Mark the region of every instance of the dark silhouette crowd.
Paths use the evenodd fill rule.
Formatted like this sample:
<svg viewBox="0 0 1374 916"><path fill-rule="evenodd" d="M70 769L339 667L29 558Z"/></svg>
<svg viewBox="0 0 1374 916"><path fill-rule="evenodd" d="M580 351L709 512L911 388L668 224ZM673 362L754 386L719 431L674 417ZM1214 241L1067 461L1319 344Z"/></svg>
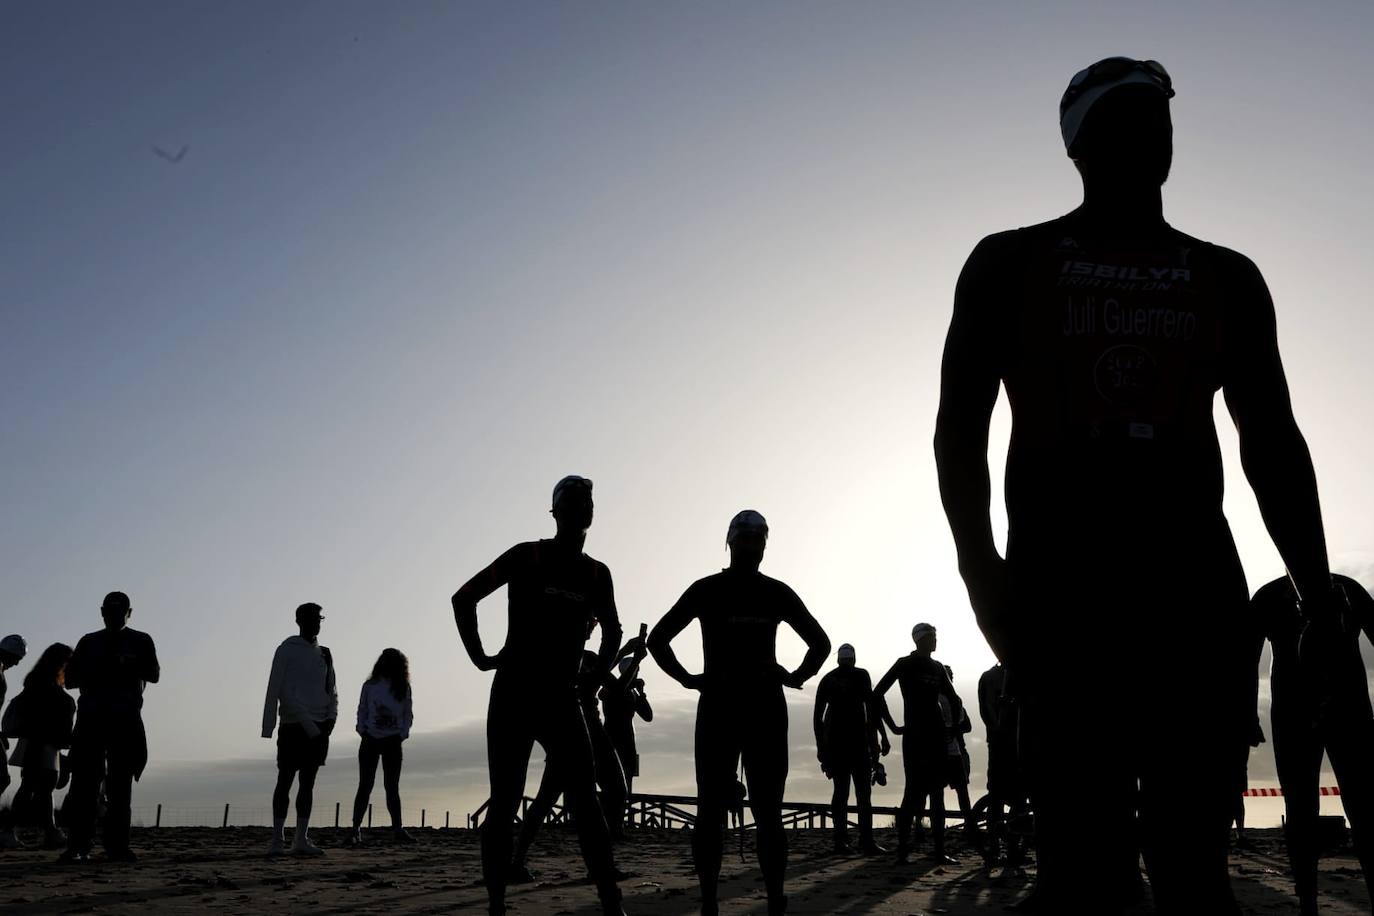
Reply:
<svg viewBox="0 0 1374 916"><path fill-rule="evenodd" d="M1247 759L1253 746L1271 739L1287 812L1285 836L1302 914L1317 913L1318 777L1324 752L1334 768L1366 881L1374 877L1374 718L1358 635L1374 636L1374 600L1360 583L1330 571L1313 464L1291 407L1270 295L1256 266L1241 254L1183 233L1165 222L1161 191L1172 165L1171 77L1158 62L1111 57L1077 72L1059 102L1062 141L1083 181L1083 204L1053 221L989 235L975 247L958 279L943 360L934 443L939 488L973 613L998 662L978 679L976 700L987 743L986 799L972 804L967 736L974 727L930 622L915 623L912 652L895 659L875 684L848 643L815 689L813 724L818 766L832 783L833 851L880 856L873 825L872 786L886 783L892 735L899 739L902 787L893 860L903 864L922 845L937 866L956 862L947 841L945 791L954 791L965 836L987 866L1037 864L1034 890L1017 905L1023 912L1112 914L1139 902L1148 891L1159 914L1239 914L1227 871L1231 824L1243 829ZM552 490L553 537L515 544L461 585L450 600L461 643L474 666L492 675L486 729L491 792L481 833L481 867L492 914L505 914L507 886L531 880L527 855L544 818L562 796L605 913L623 914L614 846L626 838L627 809L640 768L633 720L654 721L641 670L647 659L698 698L695 727L696 820L690 841L704 916L715 914L727 819L748 797L770 915L787 912L784 795L789 770L787 697L822 671L832 640L793 587L762 572L770 526L759 511L743 509L726 526L729 566L693 581L656 623L625 642L609 567L583 551L595 512L591 480L569 475ZM0 847L31 827L69 863L90 856L99 807L105 857L130 862L129 797L149 758L141 715L144 689L160 677L152 638L127 626L133 609L126 594L111 591L100 608L105 628L43 651L4 711L0 734L20 783L0 828ZM314 787L339 716L333 655L320 642L322 607L305 602L272 660L261 734L278 742L270 855L323 856L309 835ZM359 773L350 844L365 844L362 825L380 765L394 841L416 842L401 824L401 762L413 721L409 660L388 647L361 688L356 718ZM1288 574L1250 594L1222 505L1222 464L1212 405L1221 392L1239 435L1242 466ZM990 514L989 423L1002 389L1013 415L1005 483L1008 531L999 551ZM504 646L490 653L478 633L478 603L506 587L509 625ZM1267 738L1258 714L1259 653L1272 646L1272 706ZM542 781L530 810L518 818L535 742L546 755ZM0 705L7 671L26 659L26 642L15 634L0 640ZM697 623L703 669L691 672L678 657L682 633ZM785 624L807 647L799 663L779 659L775 637ZM61 832L52 795L70 779ZM1083 800L1091 799L1091 842L1084 842ZM850 844L850 790L857 810L857 845ZM1187 828L1177 825L1180 798L1190 799ZM296 823L288 844L286 826L294 787Z"/></svg>

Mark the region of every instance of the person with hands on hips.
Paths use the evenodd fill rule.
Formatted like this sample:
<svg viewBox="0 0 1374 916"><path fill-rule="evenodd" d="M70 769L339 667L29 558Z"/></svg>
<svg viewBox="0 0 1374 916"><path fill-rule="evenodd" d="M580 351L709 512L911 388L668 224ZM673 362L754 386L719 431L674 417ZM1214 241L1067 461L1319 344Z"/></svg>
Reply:
<svg viewBox="0 0 1374 916"><path fill-rule="evenodd" d="M662 670L685 687L700 691L695 741L699 825L692 837L693 853L701 889L703 916L718 914L717 891L726 815L730 807L737 764L743 758L750 801L758 831L758 857L766 888L770 916L786 912L784 881L787 852L780 814L788 765L786 687L797 689L818 672L831 648L825 632L790 587L759 572L770 530L762 514L744 509L731 520L726 538L731 556L729 568L693 583L648 635L648 649ZM694 619L701 624L704 672L689 674L675 655L670 643ZM781 622L790 625L807 645L806 657L794 671L777 663L776 634Z"/></svg>

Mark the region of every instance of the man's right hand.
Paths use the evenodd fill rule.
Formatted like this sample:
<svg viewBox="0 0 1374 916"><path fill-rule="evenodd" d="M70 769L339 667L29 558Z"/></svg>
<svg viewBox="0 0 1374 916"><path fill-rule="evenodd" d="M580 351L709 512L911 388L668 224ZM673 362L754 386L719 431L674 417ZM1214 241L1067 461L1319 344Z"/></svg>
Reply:
<svg viewBox="0 0 1374 916"><path fill-rule="evenodd" d="M1015 649L1010 635L1011 607L1007 562L999 554L993 554L963 566L961 570L977 622L994 653L1003 664L1007 664Z"/></svg>

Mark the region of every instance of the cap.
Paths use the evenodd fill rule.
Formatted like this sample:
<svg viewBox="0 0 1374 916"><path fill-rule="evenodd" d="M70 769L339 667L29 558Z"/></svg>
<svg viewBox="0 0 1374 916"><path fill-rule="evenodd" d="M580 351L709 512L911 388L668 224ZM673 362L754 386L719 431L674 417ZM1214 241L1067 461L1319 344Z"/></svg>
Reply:
<svg viewBox="0 0 1374 916"><path fill-rule="evenodd" d="M551 508L557 508L562 495L570 489L585 488L589 496L593 486L592 480L576 475L569 475L560 480L555 486L552 493Z"/></svg>
<svg viewBox="0 0 1374 916"><path fill-rule="evenodd" d="M854 660L856 657L855 648L851 645L847 643L840 646L837 653L837 659L841 661L848 660Z"/></svg>
<svg viewBox="0 0 1374 916"><path fill-rule="evenodd" d="M727 544L733 543L737 535L742 531L760 532L766 536L768 532L768 525L764 517L757 511L750 509L739 511L731 520L727 533Z"/></svg>
<svg viewBox="0 0 1374 916"><path fill-rule="evenodd" d="M307 620L323 620L325 615L323 615L321 606L312 602L307 602L298 606L295 612L295 619L298 624Z"/></svg>
<svg viewBox="0 0 1374 916"><path fill-rule="evenodd" d="M913 642L918 643L927 635L936 633L936 629L933 625L923 622L914 626L912 632L912 638Z"/></svg>
<svg viewBox="0 0 1374 916"><path fill-rule="evenodd" d="M4 652L21 660L25 657L27 649L25 640L20 636L16 634L12 634L0 639L0 652Z"/></svg>
<svg viewBox="0 0 1374 916"><path fill-rule="evenodd" d="M1139 60L1127 57L1109 57L1095 63L1075 74L1062 96L1059 108L1061 132L1066 148L1072 156L1074 144L1089 112L1095 104L1111 91L1122 86L1135 84L1152 86L1158 89L1166 99L1174 97L1171 78L1161 63L1153 60Z"/></svg>

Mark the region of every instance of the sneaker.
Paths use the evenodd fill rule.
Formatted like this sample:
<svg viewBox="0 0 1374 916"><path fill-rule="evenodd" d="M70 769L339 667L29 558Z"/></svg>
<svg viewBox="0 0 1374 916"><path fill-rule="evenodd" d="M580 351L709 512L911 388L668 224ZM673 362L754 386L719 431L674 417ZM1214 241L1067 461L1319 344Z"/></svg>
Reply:
<svg viewBox="0 0 1374 916"><path fill-rule="evenodd" d="M283 841L279 838L274 838L266 855L270 858L280 857L285 855L285 851Z"/></svg>
<svg viewBox="0 0 1374 916"><path fill-rule="evenodd" d="M317 846L307 838L302 841L294 844L291 850L292 856L307 857L316 857L325 855L324 850Z"/></svg>
<svg viewBox="0 0 1374 916"><path fill-rule="evenodd" d="M131 849L125 847L108 850L105 853L105 860L109 862L128 863L132 864L138 862L138 855Z"/></svg>
<svg viewBox="0 0 1374 916"><path fill-rule="evenodd" d="M87 853L70 849L65 849L58 857L56 861L60 864L83 864L89 862L89 856Z"/></svg>
<svg viewBox="0 0 1374 916"><path fill-rule="evenodd" d="M45 833L43 848L47 850L56 850L65 848L67 841L67 836L61 829L55 828L53 830Z"/></svg>
<svg viewBox="0 0 1374 916"><path fill-rule="evenodd" d="M860 846L860 853L866 856L880 855L885 854L887 850L878 844L871 841Z"/></svg>
<svg viewBox="0 0 1374 916"><path fill-rule="evenodd" d="M397 828L393 833L393 837L396 842L402 844L415 844L417 841L415 837L410 834L403 828Z"/></svg>

